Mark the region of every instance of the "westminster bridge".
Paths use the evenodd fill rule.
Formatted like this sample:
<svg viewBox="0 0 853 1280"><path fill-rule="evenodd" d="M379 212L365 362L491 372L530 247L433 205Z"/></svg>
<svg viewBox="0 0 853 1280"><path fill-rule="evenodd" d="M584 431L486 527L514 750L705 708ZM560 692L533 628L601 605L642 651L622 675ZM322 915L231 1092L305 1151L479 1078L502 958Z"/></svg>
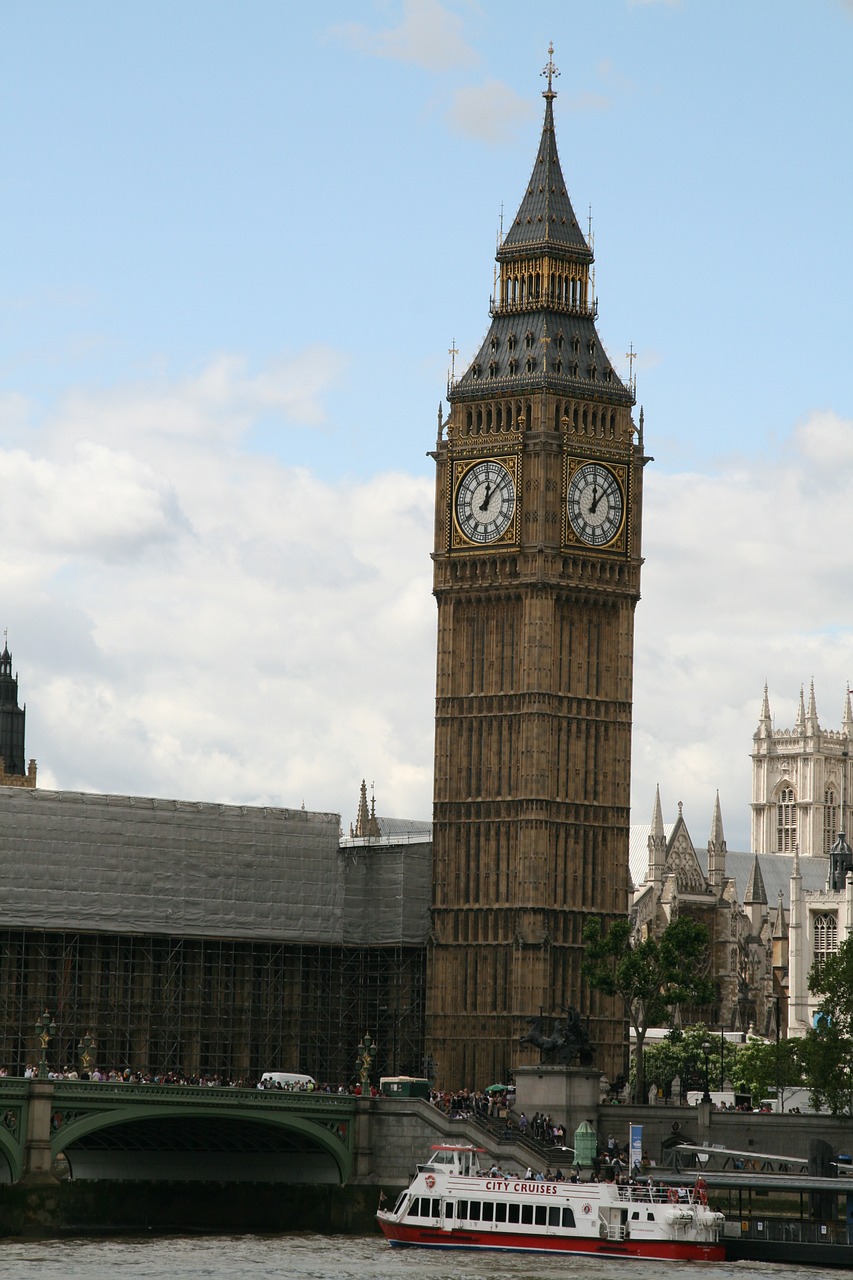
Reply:
<svg viewBox="0 0 853 1280"><path fill-rule="evenodd" d="M2 1077L0 1081L0 1183L52 1183L56 1177L72 1181L242 1183L404 1186L433 1143L471 1141L500 1163L537 1163L537 1153L514 1134L499 1135L469 1121L451 1118L424 1100L190 1085L139 1084ZM844 1153L853 1150L853 1122L815 1115L756 1115L712 1111L704 1107L593 1107L588 1117L602 1138L612 1131L624 1142L629 1121L643 1124L643 1143L660 1166L673 1141L792 1156L807 1156L810 1139L820 1136Z"/></svg>
<svg viewBox="0 0 853 1280"><path fill-rule="evenodd" d="M366 1116L358 1116L358 1098L348 1095L219 1087L7 1078L0 1079L0 1182L49 1181L56 1175L79 1179L138 1180L198 1180L345 1184L352 1178L359 1141L357 1130L365 1128Z"/></svg>

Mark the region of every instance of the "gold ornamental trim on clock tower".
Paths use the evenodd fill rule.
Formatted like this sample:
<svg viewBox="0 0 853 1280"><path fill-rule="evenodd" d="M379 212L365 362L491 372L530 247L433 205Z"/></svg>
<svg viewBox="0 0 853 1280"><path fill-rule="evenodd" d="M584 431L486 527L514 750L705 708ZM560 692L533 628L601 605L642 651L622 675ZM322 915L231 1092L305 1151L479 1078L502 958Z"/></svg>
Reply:
<svg viewBox="0 0 853 1280"><path fill-rule="evenodd" d="M562 510L562 537L564 546L593 553L625 553L628 548L629 518L629 468L625 464L600 456L575 457L566 455Z"/></svg>
<svg viewBox="0 0 853 1280"><path fill-rule="evenodd" d="M487 551L518 544L520 493L520 460L517 454L492 453L453 459L452 466L450 501L451 509L450 532L450 550Z"/></svg>

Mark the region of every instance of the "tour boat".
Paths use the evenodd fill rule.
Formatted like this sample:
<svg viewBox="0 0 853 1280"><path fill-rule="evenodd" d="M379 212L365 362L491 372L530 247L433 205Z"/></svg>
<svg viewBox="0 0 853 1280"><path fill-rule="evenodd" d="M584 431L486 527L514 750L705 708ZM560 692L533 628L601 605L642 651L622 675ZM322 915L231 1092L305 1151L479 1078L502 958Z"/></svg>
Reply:
<svg viewBox="0 0 853 1280"><path fill-rule="evenodd" d="M427 1164L418 1165L415 1177L391 1210L380 1209L376 1215L381 1229L392 1246L593 1254L601 1256L626 1256L659 1260L723 1261L726 1252L721 1240L724 1215L709 1209L703 1180L691 1188L668 1187L647 1181L629 1183L545 1181L479 1168L478 1149L470 1145L438 1145Z"/></svg>

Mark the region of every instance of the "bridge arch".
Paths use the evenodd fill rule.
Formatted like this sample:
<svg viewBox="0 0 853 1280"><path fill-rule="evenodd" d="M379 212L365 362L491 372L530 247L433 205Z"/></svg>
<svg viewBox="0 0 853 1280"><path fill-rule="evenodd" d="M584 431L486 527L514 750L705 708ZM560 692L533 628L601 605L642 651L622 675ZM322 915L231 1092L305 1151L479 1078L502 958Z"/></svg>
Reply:
<svg viewBox="0 0 853 1280"><path fill-rule="evenodd" d="M23 1172L23 1153L19 1142L8 1130L0 1125L0 1184L12 1182L19 1180Z"/></svg>
<svg viewBox="0 0 853 1280"><path fill-rule="evenodd" d="M119 1107L75 1117L73 1112L63 1117L50 1139L53 1158L63 1152L73 1179L104 1178L108 1179L308 1182L341 1184L347 1181L352 1166L350 1117L317 1120L288 1111L279 1112L267 1107L261 1114L242 1107L168 1105Z"/></svg>

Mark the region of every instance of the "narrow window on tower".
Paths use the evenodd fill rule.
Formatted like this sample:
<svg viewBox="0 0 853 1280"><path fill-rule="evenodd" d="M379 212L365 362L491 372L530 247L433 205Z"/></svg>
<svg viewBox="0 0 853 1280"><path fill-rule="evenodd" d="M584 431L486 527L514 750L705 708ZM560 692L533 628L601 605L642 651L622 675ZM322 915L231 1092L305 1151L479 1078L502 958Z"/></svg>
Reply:
<svg viewBox="0 0 853 1280"><path fill-rule="evenodd" d="M838 937L837 920L833 913L827 912L814 915L813 920L813 950L814 970L819 974L828 956L835 954L838 948Z"/></svg>
<svg viewBox="0 0 853 1280"><path fill-rule="evenodd" d="M827 854L838 833L838 803L834 789L830 787L824 791L823 852Z"/></svg>
<svg viewBox="0 0 853 1280"><path fill-rule="evenodd" d="M777 853L791 853L795 851L797 840L797 815L794 789L790 787L784 787L779 794L777 802Z"/></svg>

